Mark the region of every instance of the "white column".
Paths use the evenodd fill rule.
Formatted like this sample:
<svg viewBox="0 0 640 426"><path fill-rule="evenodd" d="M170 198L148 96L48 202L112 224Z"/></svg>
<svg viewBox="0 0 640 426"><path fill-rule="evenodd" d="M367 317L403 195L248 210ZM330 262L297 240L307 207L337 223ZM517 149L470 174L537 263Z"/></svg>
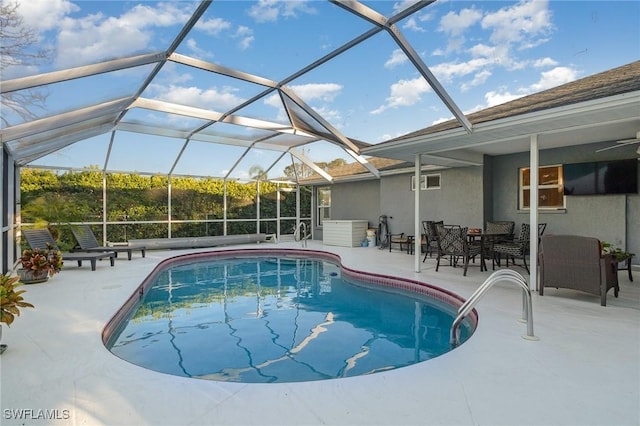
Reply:
<svg viewBox="0 0 640 426"><path fill-rule="evenodd" d="M260 180L257 180L256 183L256 233L260 233L260 206L261 201L260 198Z"/></svg>
<svg viewBox="0 0 640 426"><path fill-rule="evenodd" d="M102 245L106 247L108 239L107 230L107 220L108 216L107 205L107 196L106 177L106 173L104 169L102 172L102 207L103 211L102 220L102 229L103 241Z"/></svg>
<svg viewBox="0 0 640 426"><path fill-rule="evenodd" d="M538 142L537 134L530 135L530 224L531 228L530 233L530 275L529 286L530 290L537 290L537 275L538 260L537 256L538 250L538 184L539 179L538 174L539 161Z"/></svg>
<svg viewBox="0 0 640 426"><path fill-rule="evenodd" d="M223 182L223 235L227 236L227 182L226 177Z"/></svg>
<svg viewBox="0 0 640 426"><path fill-rule="evenodd" d="M420 264L421 252L420 254L421 236L420 205L420 192L421 182L420 178L421 168L421 155L416 153L414 162L415 164L414 176L415 182L414 207L414 272L421 272Z"/></svg>
<svg viewBox="0 0 640 426"><path fill-rule="evenodd" d="M167 215L168 223L168 238L172 238L172 190L171 177L172 176L168 175L168 181L167 191L168 199L167 203L168 211Z"/></svg>

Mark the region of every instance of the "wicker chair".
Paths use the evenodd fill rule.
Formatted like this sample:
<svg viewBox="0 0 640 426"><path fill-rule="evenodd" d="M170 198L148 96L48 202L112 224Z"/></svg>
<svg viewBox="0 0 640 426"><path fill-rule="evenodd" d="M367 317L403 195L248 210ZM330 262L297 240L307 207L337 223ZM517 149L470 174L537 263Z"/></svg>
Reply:
<svg viewBox="0 0 640 426"><path fill-rule="evenodd" d="M438 238L438 246L439 246L437 259L436 272L439 268L441 258L445 257L449 257L451 267L456 267L459 259L462 259L464 263L464 270L463 275L466 276L467 271L470 259L480 254L480 246L475 244L469 244L467 237L468 227L461 227L458 225L444 225L438 224L436 227Z"/></svg>
<svg viewBox="0 0 640 426"><path fill-rule="evenodd" d="M609 289L614 288L614 296L618 298L619 288L617 274L617 262L611 254L602 254L600 242L597 238L569 235L551 235L542 237L541 251L539 256L540 274L539 295L543 296L545 288L549 287L573 289L600 296L601 306L606 306L606 296Z"/></svg>

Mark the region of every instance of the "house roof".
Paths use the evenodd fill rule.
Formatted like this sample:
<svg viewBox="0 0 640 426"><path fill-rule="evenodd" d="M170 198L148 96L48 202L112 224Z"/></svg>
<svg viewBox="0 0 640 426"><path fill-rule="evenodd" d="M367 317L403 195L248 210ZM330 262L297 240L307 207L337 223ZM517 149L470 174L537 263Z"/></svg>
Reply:
<svg viewBox="0 0 640 426"><path fill-rule="evenodd" d="M324 170L338 181L352 178L360 175L367 176L372 176L364 166L357 162L352 162ZM408 162L401 160L376 157L368 157L367 160L371 164L384 175L413 167L413 163ZM316 183L324 181L318 173L312 173L311 175L299 179L299 183L304 184Z"/></svg>
<svg viewBox="0 0 640 426"><path fill-rule="evenodd" d="M537 112L558 110L572 106L576 109L585 108L593 101L616 98L621 96L630 98L625 110L626 120L611 125L618 127L621 134L627 127L634 132L627 137L632 138L640 127L640 111L638 96L640 89L640 60L632 63L574 81L563 85L469 114L467 118L475 126L485 123L516 117L530 117ZM380 153L391 158L369 158L370 163L382 172L407 171L413 167L415 154L421 150L419 141L424 140L426 146L430 137L438 137L452 130L464 130L457 120L449 120L364 149L368 153L373 155ZM340 181L359 177L372 176L367 169L357 163L349 163L326 171ZM474 165L472 161L460 161L458 165L448 157L440 167ZM506 153L514 150L509 140L500 145L499 149ZM316 183L321 181L320 175L314 174L302 180L306 182ZM605 139L588 142L608 142L612 140L610 135ZM528 145L520 144L522 152L529 150ZM576 138L576 143L586 143L584 138ZM405 143L413 150L408 155ZM477 164L482 164L482 157L476 159ZM469 137L473 139L473 132Z"/></svg>
<svg viewBox="0 0 640 426"><path fill-rule="evenodd" d="M423 155L424 163L457 166L482 164L482 155L495 155L529 151L531 135L537 135L539 149L595 143L614 143L618 140L635 138L640 128L640 60L632 63L473 113L467 116L473 127L471 132L467 132L454 120L443 122L364 149L362 154L375 155L413 162L417 154Z"/></svg>

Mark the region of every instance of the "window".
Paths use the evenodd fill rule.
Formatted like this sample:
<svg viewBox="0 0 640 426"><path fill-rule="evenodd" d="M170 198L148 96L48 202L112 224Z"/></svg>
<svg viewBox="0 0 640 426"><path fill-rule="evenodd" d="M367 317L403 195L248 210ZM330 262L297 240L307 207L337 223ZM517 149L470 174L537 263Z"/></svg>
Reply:
<svg viewBox="0 0 640 426"><path fill-rule="evenodd" d="M429 175L421 175L420 184L420 190L440 189L440 180L441 174L431 174ZM411 191L415 191L415 176L411 176Z"/></svg>
<svg viewBox="0 0 640 426"><path fill-rule="evenodd" d="M431 174L425 176L426 188L427 189L440 189L441 174Z"/></svg>
<svg viewBox="0 0 640 426"><path fill-rule="evenodd" d="M322 226L324 220L327 219L327 220L331 218L331 191L330 187L318 187L317 190L317 225Z"/></svg>
<svg viewBox="0 0 640 426"><path fill-rule="evenodd" d="M563 174L561 165L551 166L539 167L538 172L538 207L541 209L560 209L565 208L565 200L563 192ZM530 208L529 198L530 196L530 168L520 168L519 197L519 210L526 210Z"/></svg>

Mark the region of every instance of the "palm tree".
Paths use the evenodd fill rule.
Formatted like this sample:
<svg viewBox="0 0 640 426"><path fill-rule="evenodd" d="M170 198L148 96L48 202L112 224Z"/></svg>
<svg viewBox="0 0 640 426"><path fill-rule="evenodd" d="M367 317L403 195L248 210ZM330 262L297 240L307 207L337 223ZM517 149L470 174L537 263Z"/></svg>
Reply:
<svg viewBox="0 0 640 426"><path fill-rule="evenodd" d="M262 167L258 165L253 165L249 170L249 174L250 178L255 180L258 181L264 181L268 179L267 173Z"/></svg>

